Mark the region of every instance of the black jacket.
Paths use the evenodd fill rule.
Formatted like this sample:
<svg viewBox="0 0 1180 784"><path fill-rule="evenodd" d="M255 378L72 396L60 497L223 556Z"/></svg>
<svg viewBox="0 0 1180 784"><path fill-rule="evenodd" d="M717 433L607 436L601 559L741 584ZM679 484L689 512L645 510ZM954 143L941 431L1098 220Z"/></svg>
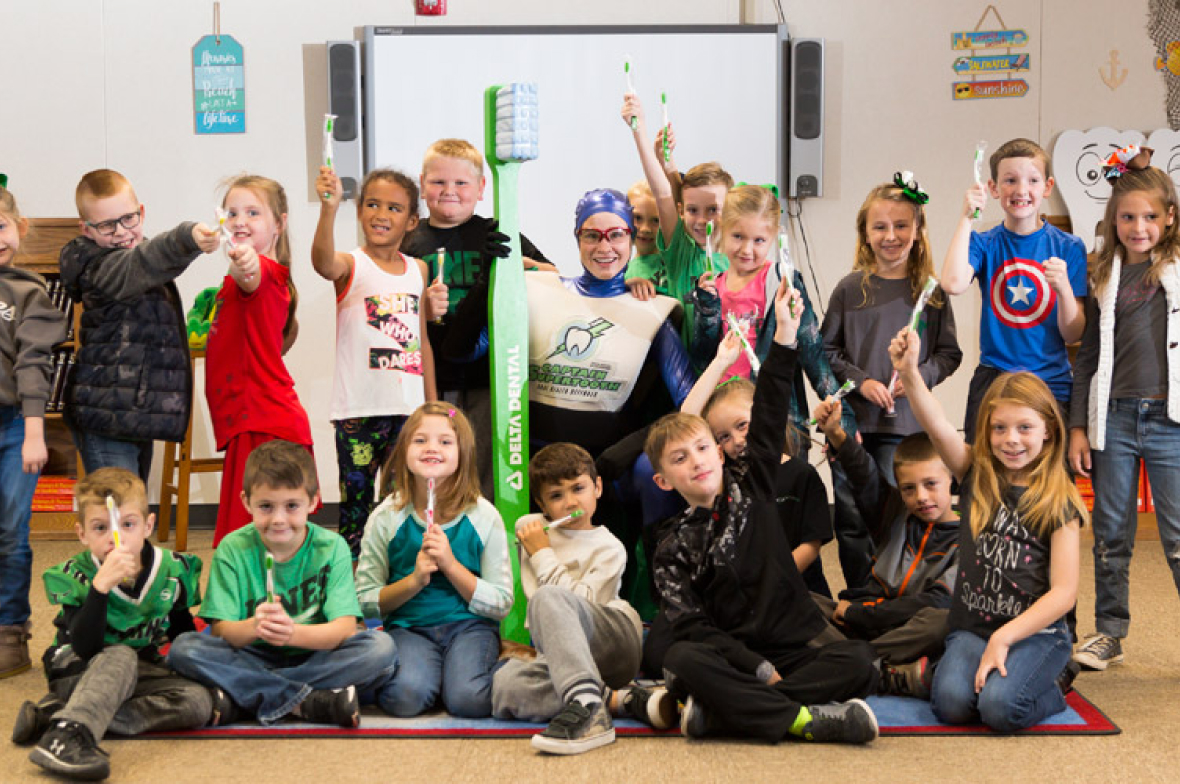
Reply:
<svg viewBox="0 0 1180 784"><path fill-rule="evenodd" d="M183 308L174 280L201 252L192 237L193 223L183 223L171 231L143 242L133 249L104 249L85 236L74 239L60 251L61 277L71 296L83 304L79 350L67 384L65 415L72 427L111 438L135 441L162 440L181 442L187 429L192 399L192 379Z"/></svg>

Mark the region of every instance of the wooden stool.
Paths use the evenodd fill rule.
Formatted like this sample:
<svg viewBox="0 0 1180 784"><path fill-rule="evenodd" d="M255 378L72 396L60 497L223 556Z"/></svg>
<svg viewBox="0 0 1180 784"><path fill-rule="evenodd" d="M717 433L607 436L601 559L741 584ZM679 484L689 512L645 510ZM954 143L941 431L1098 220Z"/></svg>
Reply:
<svg viewBox="0 0 1180 784"><path fill-rule="evenodd" d="M193 407L183 443L164 442L164 464L161 483L158 528L158 542L168 542L171 517L172 497L176 495L177 503L176 526L176 551L181 552L187 549L190 485L191 474L197 474L223 471L223 458L203 458L193 459L191 455L193 423L198 397L195 382L195 365L197 359L205 359L205 349L190 351L190 367L194 380L194 394ZM177 456L177 447L179 447L179 460Z"/></svg>

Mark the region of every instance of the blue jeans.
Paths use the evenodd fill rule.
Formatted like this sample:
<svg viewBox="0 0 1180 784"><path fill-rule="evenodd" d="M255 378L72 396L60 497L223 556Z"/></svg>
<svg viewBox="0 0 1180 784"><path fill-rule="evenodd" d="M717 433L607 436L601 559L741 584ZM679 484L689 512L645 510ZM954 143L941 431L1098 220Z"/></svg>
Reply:
<svg viewBox="0 0 1180 784"><path fill-rule="evenodd" d="M72 436L83 461L86 472L90 473L104 467L114 467L123 468L139 476L146 484L149 478L154 445L153 441L133 441L116 439L79 429L71 429Z"/></svg>
<svg viewBox="0 0 1180 784"><path fill-rule="evenodd" d="M976 694L973 682L988 641L967 630L954 630L946 639L945 652L936 669L932 685L931 706L937 718L946 724L966 724L980 721L998 732L1008 733L1030 727L1065 709L1065 700L1055 680L1070 660L1072 648L1068 632L1062 621L1047 629L1018 642L1009 649L1005 664L1007 675L1002 677L997 669L990 672L982 691Z"/></svg>
<svg viewBox="0 0 1180 784"><path fill-rule="evenodd" d="M400 717L412 717L420 714L433 706L441 693L443 705L450 714L460 717L481 718L491 716L492 671L499 654L499 636L497 624L485 619L467 619L430 627L401 628L395 626L387 630L398 650L399 668L396 675L377 695L377 704L389 714Z"/></svg>
<svg viewBox="0 0 1180 784"><path fill-rule="evenodd" d="M362 631L350 637L334 649L317 651L305 655L287 656L272 649L250 645L237 649L222 638L195 632L181 634L173 643L167 657L168 665L179 674L210 686L221 687L241 708L253 713L263 725L275 723L296 708L312 690L343 688L354 684L359 692L375 691L389 680L398 667L394 642L382 632Z"/></svg>
<svg viewBox="0 0 1180 784"><path fill-rule="evenodd" d="M22 450L25 434L24 419L18 406L0 407L0 626L23 625L30 617L29 593L31 580L32 553L29 541L29 529L32 499L39 473L26 474L23 470Z"/></svg>
<svg viewBox="0 0 1180 784"><path fill-rule="evenodd" d="M1105 449L1092 451L1092 474L1095 496L1092 522L1094 535L1095 611L1097 632L1119 638L1127 636L1130 621L1129 602L1129 566L1135 541L1137 517L1126 512L1135 503L1139 460L1144 459L1155 505L1161 543L1175 583L1180 592L1180 424L1167 419L1167 401L1150 399L1120 399L1109 402L1107 413Z"/></svg>

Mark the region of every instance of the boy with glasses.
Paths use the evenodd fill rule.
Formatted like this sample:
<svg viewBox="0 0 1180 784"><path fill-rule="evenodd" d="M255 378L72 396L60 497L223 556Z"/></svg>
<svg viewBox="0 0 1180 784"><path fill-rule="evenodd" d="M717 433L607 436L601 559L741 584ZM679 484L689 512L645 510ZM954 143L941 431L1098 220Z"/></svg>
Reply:
<svg viewBox="0 0 1180 784"><path fill-rule="evenodd" d="M110 169L100 169L85 174L75 190L82 235L65 246L60 253L61 278L70 297L84 305L76 362L69 374L64 410L87 472L110 466L125 468L147 481L154 440L181 441L185 435L191 407L192 385L184 312L174 280L200 253L211 253L221 245L218 232L202 224L187 222L151 240L143 241L143 207L126 177Z"/></svg>

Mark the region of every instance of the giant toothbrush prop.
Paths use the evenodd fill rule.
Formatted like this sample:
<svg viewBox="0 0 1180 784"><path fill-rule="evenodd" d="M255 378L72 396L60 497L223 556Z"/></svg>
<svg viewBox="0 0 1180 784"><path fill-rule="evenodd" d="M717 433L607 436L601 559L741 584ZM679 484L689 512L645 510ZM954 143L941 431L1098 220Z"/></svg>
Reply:
<svg viewBox="0 0 1180 784"><path fill-rule="evenodd" d="M485 154L492 172L495 216L501 232L509 237L510 255L495 262L489 299L489 323L495 504L504 521L509 541L515 537L515 522L530 511L527 472L529 435L528 424L528 307L520 242L517 189L520 164L538 156L537 86L531 83L515 83L485 90ZM529 639L524 627L526 605L520 599L502 623L501 636L524 644ZM510 547L515 597L523 597L518 548Z"/></svg>

